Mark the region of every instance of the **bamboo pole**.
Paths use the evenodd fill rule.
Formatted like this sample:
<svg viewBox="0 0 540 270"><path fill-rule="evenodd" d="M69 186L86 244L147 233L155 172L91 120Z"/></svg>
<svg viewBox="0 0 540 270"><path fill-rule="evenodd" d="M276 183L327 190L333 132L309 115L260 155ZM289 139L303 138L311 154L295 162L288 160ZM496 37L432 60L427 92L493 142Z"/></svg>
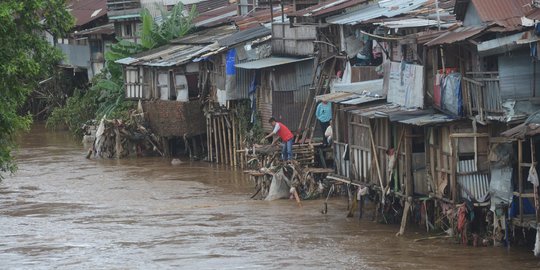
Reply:
<svg viewBox="0 0 540 270"><path fill-rule="evenodd" d="M214 142L215 148L216 162L219 163L221 162L220 155L220 151L219 147L220 147L218 142L219 134L217 127L217 118L214 116L212 119L212 123L214 131Z"/></svg>
<svg viewBox="0 0 540 270"><path fill-rule="evenodd" d="M224 116L222 115L219 120L220 120L221 130L222 134L222 138L221 143L223 147L223 153L225 164L229 164L229 160L227 150L228 152L228 147L226 143L227 138L226 137L226 126L224 122Z"/></svg>
<svg viewBox="0 0 540 270"><path fill-rule="evenodd" d="M209 162L213 162L213 159L211 145L211 130L210 123L211 119L209 115L206 120L207 132L207 148L208 160Z"/></svg>
<svg viewBox="0 0 540 270"><path fill-rule="evenodd" d="M522 199L523 187L523 177L522 172L523 156L523 151L522 146L523 148L523 142L522 140L518 140L518 183L519 199L518 197L519 203L519 212L520 224L524 223L523 222L523 203Z"/></svg>
<svg viewBox="0 0 540 270"><path fill-rule="evenodd" d="M538 189L538 185L533 184L534 193L535 211L535 220L537 228L540 228L538 225L539 219L539 213L540 205L539 207ZM531 137L528 139L530 140L531 156L531 168L535 168L536 167L535 154L535 146L533 142L533 138Z"/></svg>
<svg viewBox="0 0 540 270"><path fill-rule="evenodd" d="M229 162L232 166L236 165L234 163L233 141L232 134L232 130L233 128L230 119L230 113L224 117L226 121L230 124L227 127L227 135L228 141L227 139L228 144Z"/></svg>
<svg viewBox="0 0 540 270"><path fill-rule="evenodd" d="M222 136L220 118L219 114L216 118L216 130L218 134L217 145L219 148L220 164L224 164L225 162L223 154L223 145L222 140L223 142Z"/></svg>
<svg viewBox="0 0 540 270"><path fill-rule="evenodd" d="M238 164L236 163L238 162L237 158L238 154L236 151L238 149L237 144L237 128L236 124L237 124L236 118L236 114L232 114L232 123L233 141L233 156L234 160L233 163L236 168Z"/></svg>
<svg viewBox="0 0 540 270"><path fill-rule="evenodd" d="M380 188L381 188L381 192L383 192L382 196L384 197L384 186L382 180L381 172L378 159L378 155L373 136L371 125L368 127L370 138L371 144L372 146L373 156L375 160L375 163L379 180Z"/></svg>

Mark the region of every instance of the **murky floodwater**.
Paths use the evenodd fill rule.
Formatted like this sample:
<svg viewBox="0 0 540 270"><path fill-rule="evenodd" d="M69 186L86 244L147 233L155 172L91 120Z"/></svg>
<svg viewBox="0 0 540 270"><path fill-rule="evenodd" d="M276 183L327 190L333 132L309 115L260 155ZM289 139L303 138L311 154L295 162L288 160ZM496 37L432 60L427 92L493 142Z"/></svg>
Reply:
<svg viewBox="0 0 540 270"><path fill-rule="evenodd" d="M410 231L404 238L396 238L397 225L376 225L372 222L346 218L346 203L344 199L334 199L329 204L329 213L325 216L320 213L322 201L306 201L303 208L288 200L270 202L249 200L253 190L247 178L239 172L213 166L203 162L187 162L178 166L171 166L168 160L156 158L121 160L86 160L84 149L64 133L47 132L38 126L22 140L18 155L19 171L0 183L0 269L268 269L539 269L540 263L529 251L516 248L476 248L438 242L413 242L422 235Z"/></svg>

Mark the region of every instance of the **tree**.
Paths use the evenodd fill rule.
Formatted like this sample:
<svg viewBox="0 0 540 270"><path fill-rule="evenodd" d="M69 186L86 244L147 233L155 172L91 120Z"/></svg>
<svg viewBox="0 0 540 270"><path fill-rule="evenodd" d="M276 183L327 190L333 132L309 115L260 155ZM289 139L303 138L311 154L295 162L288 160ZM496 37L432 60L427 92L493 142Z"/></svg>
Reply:
<svg viewBox="0 0 540 270"><path fill-rule="evenodd" d="M2 172L13 172L16 168L12 155L15 144L14 140L17 132L28 129L31 122L30 115L22 116L18 114L18 110L24 103L30 92L37 86L39 81L47 78L53 71L54 67L62 57L62 54L44 39L44 33L48 32L54 37L63 36L71 30L74 20L66 8L64 0L1 0L0 5L0 147L0 179Z"/></svg>

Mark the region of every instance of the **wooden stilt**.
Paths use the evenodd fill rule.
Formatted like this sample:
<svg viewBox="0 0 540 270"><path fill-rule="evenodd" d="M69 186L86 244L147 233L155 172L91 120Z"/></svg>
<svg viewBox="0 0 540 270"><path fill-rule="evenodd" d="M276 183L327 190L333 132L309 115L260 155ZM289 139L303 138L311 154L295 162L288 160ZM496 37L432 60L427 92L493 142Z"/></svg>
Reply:
<svg viewBox="0 0 540 270"><path fill-rule="evenodd" d="M219 142L218 144L219 133L217 127L217 120L215 116L215 114L212 118L213 133L215 150L216 162L219 163L220 163L221 159L220 160Z"/></svg>
<svg viewBox="0 0 540 270"><path fill-rule="evenodd" d="M222 147L223 156L224 164L229 164L228 153L227 153L226 134L226 129L224 121L224 117L222 114L220 118L219 117L220 123L220 127L222 135L221 143Z"/></svg>
<svg viewBox="0 0 540 270"><path fill-rule="evenodd" d="M210 125L210 117L207 116L206 121L206 132L207 130L206 139L206 145L207 161L212 162L213 162L212 157L210 146L210 138L211 134Z"/></svg>
<svg viewBox="0 0 540 270"><path fill-rule="evenodd" d="M408 219L408 215L410 211L411 203L408 199L405 203L405 206L403 212L400 229L396 236L401 236L403 235L405 231L406 225Z"/></svg>
<svg viewBox="0 0 540 270"><path fill-rule="evenodd" d="M231 114L232 122L232 129L233 137L232 135L233 141L233 166L237 167L237 159L238 153L236 152L238 148L237 143L237 128L236 124L237 124L236 118L236 114L232 113L234 114Z"/></svg>
<svg viewBox="0 0 540 270"><path fill-rule="evenodd" d="M225 116L227 135L227 140L229 159L229 164L232 166L234 166L234 158L233 145L232 140L233 142L232 133L232 127L233 129L230 119L230 113Z"/></svg>

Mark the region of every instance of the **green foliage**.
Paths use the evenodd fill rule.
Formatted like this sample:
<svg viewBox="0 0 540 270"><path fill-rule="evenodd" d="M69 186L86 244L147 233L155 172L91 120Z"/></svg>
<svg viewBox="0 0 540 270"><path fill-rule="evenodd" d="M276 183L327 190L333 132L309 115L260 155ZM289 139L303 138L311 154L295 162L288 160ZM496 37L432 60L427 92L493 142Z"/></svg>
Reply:
<svg viewBox="0 0 540 270"><path fill-rule="evenodd" d="M94 119L96 115L91 112L95 112L97 108L97 92L93 91L87 91L85 92L76 90L73 96L69 97L63 107L59 107L54 110L47 120L46 127L53 129L60 129L66 127L73 133L80 136L83 136L82 124Z"/></svg>
<svg viewBox="0 0 540 270"><path fill-rule="evenodd" d="M192 21L197 15L195 7L194 5L188 14L184 15L184 7L182 3L178 3L170 12L165 11L161 6L158 6L161 12L161 17L163 21L159 24L152 16L146 8L141 13L142 25L142 29L140 33L142 45L145 49L151 49L165 45L171 40L177 38L181 37L189 33L193 25Z"/></svg>
<svg viewBox="0 0 540 270"><path fill-rule="evenodd" d="M11 153L15 146L14 139L18 131L28 129L31 122L31 117L17 114L18 109L24 104L28 95L37 85L39 81L47 78L52 72L55 65L62 57L61 53L50 45L40 34L46 31L56 36L65 34L72 26L74 20L66 9L64 0L28 0L24 1L12 0L1 0L0 5L0 105L0 172L13 172L16 168L12 158Z"/></svg>
<svg viewBox="0 0 540 270"><path fill-rule="evenodd" d="M264 138L265 134L262 124L261 117L257 114L255 115L255 119L254 123L251 123L251 110L250 105L251 101L242 101L238 103L236 110L239 121L240 129L243 133L243 137L245 138L247 145L251 145L255 143L259 143L262 138Z"/></svg>
<svg viewBox="0 0 540 270"><path fill-rule="evenodd" d="M183 5L179 4L171 12L161 11L163 20L161 24L157 24L147 9L143 10L141 14L142 22L142 29L140 33L142 44L122 40L110 46L110 50L105 53L106 64L100 75L94 77L90 90L86 92L80 92L68 99L65 106L55 109L47 122L48 127L53 128L68 127L71 132L78 136L82 135L81 125L92 119L100 119L104 116L110 119L121 119L126 120L128 117L127 112L135 106L135 102L125 100L125 92L122 65L116 63L116 61L168 43L172 39L180 37L188 33L192 27L192 21L196 14L194 9L187 15L183 15Z"/></svg>

